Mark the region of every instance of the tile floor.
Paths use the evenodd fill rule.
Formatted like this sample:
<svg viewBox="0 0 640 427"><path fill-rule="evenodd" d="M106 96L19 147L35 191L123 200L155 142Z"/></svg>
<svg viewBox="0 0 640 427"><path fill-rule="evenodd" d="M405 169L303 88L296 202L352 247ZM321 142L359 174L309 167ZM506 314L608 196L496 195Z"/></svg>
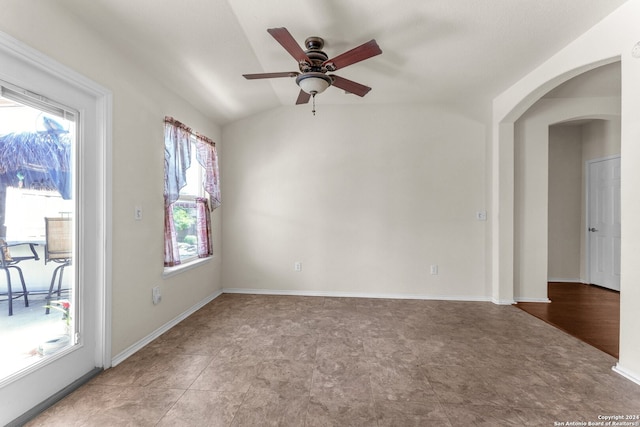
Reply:
<svg viewBox="0 0 640 427"><path fill-rule="evenodd" d="M599 415L640 415L640 387L610 370L617 360L514 307L488 303L433 301L239 295L224 294L118 366L108 370L30 422L29 426L415 426L553 426L563 422L597 422Z"/></svg>

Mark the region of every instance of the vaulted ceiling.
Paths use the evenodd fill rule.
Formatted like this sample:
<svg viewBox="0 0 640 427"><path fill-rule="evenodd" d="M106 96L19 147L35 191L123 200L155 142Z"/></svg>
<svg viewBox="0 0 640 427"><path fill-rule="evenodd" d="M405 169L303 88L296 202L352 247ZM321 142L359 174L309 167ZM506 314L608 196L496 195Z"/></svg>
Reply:
<svg viewBox="0 0 640 427"><path fill-rule="evenodd" d="M325 52L332 57L375 37L384 54L339 70L336 74L372 87L364 99L332 87L317 97L317 104L390 104L425 103L442 105L479 118L488 113L493 98L621 5L625 0L277 0L56 0L133 60L153 69L158 78L180 93L212 120L222 124L266 110L295 103L299 90L292 78L246 81L241 74L298 70L296 62L267 32L267 28L286 27L301 46L309 35L325 38ZM310 108L307 104L295 108Z"/></svg>

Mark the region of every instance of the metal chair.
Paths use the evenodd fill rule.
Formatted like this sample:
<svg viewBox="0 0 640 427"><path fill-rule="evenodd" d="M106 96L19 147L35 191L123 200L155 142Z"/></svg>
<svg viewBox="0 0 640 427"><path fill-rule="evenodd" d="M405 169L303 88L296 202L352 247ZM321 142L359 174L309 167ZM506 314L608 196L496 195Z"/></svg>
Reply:
<svg viewBox="0 0 640 427"><path fill-rule="evenodd" d="M2 239L0 239L0 269L4 270L7 278L7 292L6 292L8 303L8 315L13 316L13 300L17 298L24 297L25 307L29 307L28 293L21 268L15 265L22 261L29 260L39 260L39 257L35 249L36 243L20 243L8 244ZM12 288L10 269L16 269L18 272L22 287L22 291L14 292ZM11 247L23 246L24 245L28 245L31 252L31 255L12 256L9 249Z"/></svg>
<svg viewBox="0 0 640 427"><path fill-rule="evenodd" d="M45 237L46 241L45 250L45 264L48 262L53 262L61 264L54 270L46 300L47 302L45 314L49 314L50 310L49 306L55 286L56 276L58 279L58 284L56 293L59 299L62 291L62 284L64 268L70 265L72 260L72 245L71 218L67 217L47 217L45 220Z"/></svg>

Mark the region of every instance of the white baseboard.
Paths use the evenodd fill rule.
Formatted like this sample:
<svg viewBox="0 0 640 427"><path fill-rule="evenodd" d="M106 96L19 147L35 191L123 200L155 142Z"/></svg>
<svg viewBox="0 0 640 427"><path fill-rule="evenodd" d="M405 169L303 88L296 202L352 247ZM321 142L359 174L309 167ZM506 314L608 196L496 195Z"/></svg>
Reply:
<svg viewBox="0 0 640 427"><path fill-rule="evenodd" d="M493 298L492 297L491 302L497 305L512 305L516 303L516 301L512 299L502 300L501 300Z"/></svg>
<svg viewBox="0 0 640 427"><path fill-rule="evenodd" d="M193 306L170 321L166 323L142 339L132 345L111 359L111 367L114 367L150 343L158 337L207 304L215 299L223 293L222 289L204 299Z"/></svg>
<svg viewBox="0 0 640 427"><path fill-rule="evenodd" d="M580 278L548 278L547 281L550 282L569 283L581 283L585 284L588 283L584 280Z"/></svg>
<svg viewBox="0 0 640 427"><path fill-rule="evenodd" d="M550 302L552 301L547 298L528 298L522 297L524 298L517 298L515 299L516 303L519 302L526 302L545 303L552 303Z"/></svg>
<svg viewBox="0 0 640 427"><path fill-rule="evenodd" d="M489 302L492 299L482 296L460 296L438 295L399 294L375 293L344 292L334 291L313 291L291 290L274 290L256 289L234 288L224 288L222 293L237 294L281 295L296 296L309 296L332 297L365 298L388 299L407 299L430 300L455 301Z"/></svg>
<svg viewBox="0 0 640 427"><path fill-rule="evenodd" d="M640 385L640 375L637 374L627 370L621 366L619 362L614 366L613 365L612 370L617 373L621 375L631 381L639 385Z"/></svg>

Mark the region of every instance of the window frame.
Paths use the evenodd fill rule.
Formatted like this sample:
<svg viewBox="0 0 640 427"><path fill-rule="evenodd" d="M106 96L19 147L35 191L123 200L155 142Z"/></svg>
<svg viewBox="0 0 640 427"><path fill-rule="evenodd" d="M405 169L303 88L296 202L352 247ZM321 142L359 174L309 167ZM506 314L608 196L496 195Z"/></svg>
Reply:
<svg viewBox="0 0 640 427"><path fill-rule="evenodd" d="M190 132L189 139L191 146L191 158L186 173L186 184L181 188L177 198L171 205L173 216L173 226L177 234L175 218L175 208L182 203L188 205L188 208L194 209L195 213L192 217L194 220L194 225L198 228L198 199L209 199L205 187L206 169L198 160L198 145L200 142L196 134ZM183 258L180 253L179 264L171 266L164 265L163 277L169 277L183 270L189 269L200 264L208 261L215 256L212 252L206 256L202 256L197 253L200 246L200 233L195 230L196 243L195 244L196 250L193 255ZM207 238L211 247L213 230L209 228ZM185 242L178 242L176 237L176 244L180 244ZM195 179L195 183L190 181ZM207 214L211 214L210 210Z"/></svg>
<svg viewBox="0 0 640 427"><path fill-rule="evenodd" d="M196 160L202 167L204 171L204 176L200 178L200 182L208 197L196 197L197 214L196 219L196 229L197 237L202 237L202 240L197 240L198 259L212 258L213 254L213 249L211 221L211 212L221 205L218 163L215 142L200 133L193 132L191 128L169 116L165 116L164 125L165 174L164 189L164 267L174 267L183 264L180 255L180 247L177 241L178 234L175 225L173 205L180 197L180 193L188 184L188 174L191 170L193 152L192 147L192 136L196 141Z"/></svg>
<svg viewBox="0 0 640 427"><path fill-rule="evenodd" d="M189 138L189 141L191 145L191 157L190 166L187 170L187 184L181 189L177 200L172 205L173 210L179 203L194 205L189 207L196 210L197 208L196 202L198 198L206 197L206 193L204 189L205 169L197 160L197 138L192 133ZM185 265L197 260L202 259L198 255L196 250L195 254L187 258L180 257L180 265ZM197 190L197 194L192 194L188 193L184 194L182 192L193 185ZM188 179L194 176L197 176L197 184L190 183ZM174 227L175 225L175 210L174 211ZM194 220L197 224L197 218L195 215ZM192 170L192 168L196 168L197 172ZM211 234L207 238L212 239ZM196 232L196 239L198 239L198 235ZM199 244L198 240L195 247ZM210 256L204 258L204 259L212 257Z"/></svg>

